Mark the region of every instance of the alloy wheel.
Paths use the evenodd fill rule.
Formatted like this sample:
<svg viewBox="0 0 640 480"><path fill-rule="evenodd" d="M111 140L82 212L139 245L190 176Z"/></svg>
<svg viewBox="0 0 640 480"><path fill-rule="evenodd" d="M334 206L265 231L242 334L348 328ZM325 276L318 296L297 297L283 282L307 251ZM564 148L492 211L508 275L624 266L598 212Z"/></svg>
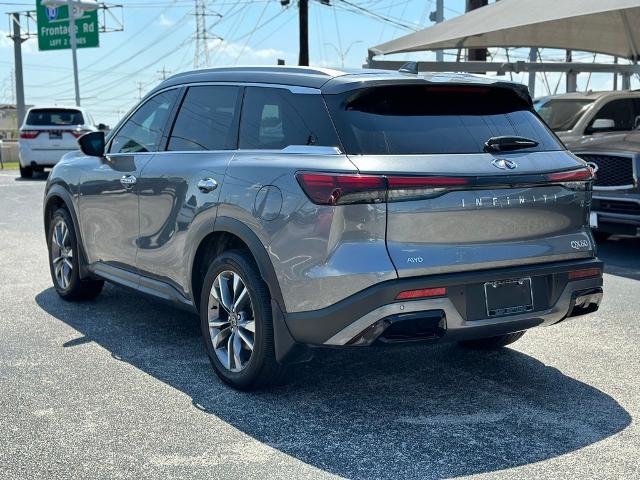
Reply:
<svg viewBox="0 0 640 480"><path fill-rule="evenodd" d="M229 371L238 372L244 369L247 365L254 349L255 339L255 321L253 307L249 292L243 279L238 273L227 270L218 274L214 281L209 295L208 308L208 321L210 338L217 357L221 364Z"/></svg>
<svg viewBox="0 0 640 480"><path fill-rule="evenodd" d="M56 281L61 289L66 289L70 286L73 269L73 250L68 226L64 220L59 220L55 225L52 233L51 244L51 259Z"/></svg>

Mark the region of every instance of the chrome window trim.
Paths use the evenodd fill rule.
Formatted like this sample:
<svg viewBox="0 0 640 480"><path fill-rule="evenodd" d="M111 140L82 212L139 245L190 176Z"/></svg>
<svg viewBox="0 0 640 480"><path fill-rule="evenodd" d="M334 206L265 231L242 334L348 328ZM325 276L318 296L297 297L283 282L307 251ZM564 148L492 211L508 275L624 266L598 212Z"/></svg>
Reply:
<svg viewBox="0 0 640 480"><path fill-rule="evenodd" d="M632 171L634 182L633 184L617 186L599 186L593 185L593 191L605 191L630 190L638 187L638 177L640 172L638 170L638 161L640 158L640 154L632 152L599 151L583 150L571 152L582 160L585 161L580 155L609 156L627 158L632 162Z"/></svg>
<svg viewBox="0 0 640 480"><path fill-rule="evenodd" d="M228 154L243 153L268 154L311 155L344 155L338 146L291 145L290 145L281 149L247 149L205 150L190 150L186 151L176 150L166 150L155 152L146 152L138 154L153 154L157 155L162 154L201 154L224 153ZM113 154L117 156L122 154Z"/></svg>
<svg viewBox="0 0 640 480"><path fill-rule="evenodd" d="M321 95L321 90L316 88L282 84L269 83L247 82L219 81L203 81L201 82L196 82L180 84L179 86L182 87L187 88L195 86L227 86L250 87L272 88L285 89L295 94L306 94ZM168 87L172 89L176 87Z"/></svg>

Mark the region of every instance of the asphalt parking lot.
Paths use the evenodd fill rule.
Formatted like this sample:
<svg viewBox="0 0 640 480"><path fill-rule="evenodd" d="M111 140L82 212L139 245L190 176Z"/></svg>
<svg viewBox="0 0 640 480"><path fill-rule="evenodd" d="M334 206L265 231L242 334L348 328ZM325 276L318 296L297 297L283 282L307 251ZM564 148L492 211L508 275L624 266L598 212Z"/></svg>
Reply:
<svg viewBox="0 0 640 480"><path fill-rule="evenodd" d="M618 239L603 244L599 254L607 263L604 304L598 314L530 332L512 347L496 353L469 352L452 345L385 350L328 351L296 369L289 385L253 395L230 390L214 377L201 342L197 318L138 296L122 288L110 286L94 301L74 305L60 300L51 286L41 216L44 176L28 181L16 179L16 172L0 171L0 380L0 478L186 478L436 478L640 478L640 241Z"/></svg>

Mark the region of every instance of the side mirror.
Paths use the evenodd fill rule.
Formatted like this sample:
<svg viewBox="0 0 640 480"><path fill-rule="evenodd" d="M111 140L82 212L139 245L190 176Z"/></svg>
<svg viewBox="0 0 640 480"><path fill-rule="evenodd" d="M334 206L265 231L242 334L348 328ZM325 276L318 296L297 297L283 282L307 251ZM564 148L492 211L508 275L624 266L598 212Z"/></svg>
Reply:
<svg viewBox="0 0 640 480"><path fill-rule="evenodd" d="M100 123L96 126L99 131L108 131L110 129L109 126L103 123Z"/></svg>
<svg viewBox="0 0 640 480"><path fill-rule="evenodd" d="M590 129L591 132L595 132L610 131L615 129L615 121L612 119L605 119L601 118L595 120L591 126Z"/></svg>
<svg viewBox="0 0 640 480"><path fill-rule="evenodd" d="M91 156L100 157L104 156L105 150L105 133L102 131L94 131L85 134L78 139L78 143L82 152L86 155Z"/></svg>

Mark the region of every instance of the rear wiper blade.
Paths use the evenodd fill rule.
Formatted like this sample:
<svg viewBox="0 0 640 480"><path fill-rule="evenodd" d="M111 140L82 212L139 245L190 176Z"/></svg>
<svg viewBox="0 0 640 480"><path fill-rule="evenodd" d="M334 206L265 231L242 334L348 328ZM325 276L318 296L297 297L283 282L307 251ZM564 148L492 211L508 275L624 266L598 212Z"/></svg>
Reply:
<svg viewBox="0 0 640 480"><path fill-rule="evenodd" d="M489 138L484 145L484 152L498 152L511 151L521 149L532 148L538 146L538 142L528 138L519 136L498 136Z"/></svg>

